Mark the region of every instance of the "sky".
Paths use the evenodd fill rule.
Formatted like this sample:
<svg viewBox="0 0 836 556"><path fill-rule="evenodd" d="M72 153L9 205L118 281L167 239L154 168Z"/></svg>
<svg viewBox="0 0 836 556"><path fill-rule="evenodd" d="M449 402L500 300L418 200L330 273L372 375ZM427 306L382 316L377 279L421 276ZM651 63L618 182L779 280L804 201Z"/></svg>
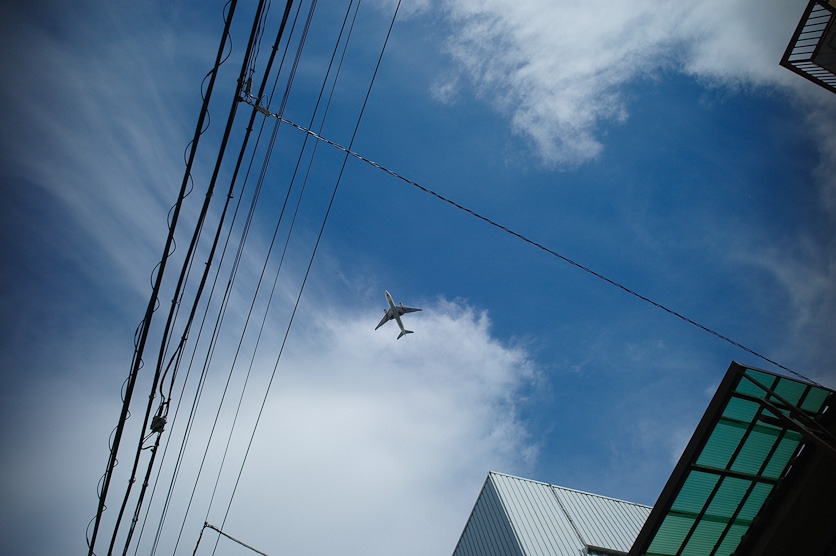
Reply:
<svg viewBox="0 0 836 556"><path fill-rule="evenodd" d="M836 384L836 97L777 65L807 2L740 0L610 2L425 0L402 4L375 74L396 4L390 0L368 0L360 5L335 85L333 68L319 107L316 102L349 4L326 0L317 3L283 111L284 117L396 173L397 177L282 123L269 149L276 119L258 113L183 357L171 388L171 412L130 553L210 554L218 535L201 527L205 520L266 554L451 554L489 470L652 506L731 361L785 373L773 364L706 332L579 268L583 266L825 386ZM147 306L206 86L223 30L223 2L38 2L0 5L2 231L0 235L2 428L0 535L9 554L83 553L134 349L134 335ZM255 13L255 2L241 2L232 19L229 54L220 69L152 324L95 551L105 553L128 480L174 289L209 185ZM177 344L206 264L252 108L240 103L172 333ZM268 77L269 111L278 113L310 5L303 2L285 62ZM374 330L386 305L384 289L405 305L423 308L403 321L415 333L398 340L395 323ZM252 72L258 90L284 6L271 4ZM556 253L560 258L414 186L414 182ZM143 450L139 476L116 545L122 547L150 450ZM253 553L222 537L217 549L226 555ZM198 376L207 370L197 405Z"/></svg>

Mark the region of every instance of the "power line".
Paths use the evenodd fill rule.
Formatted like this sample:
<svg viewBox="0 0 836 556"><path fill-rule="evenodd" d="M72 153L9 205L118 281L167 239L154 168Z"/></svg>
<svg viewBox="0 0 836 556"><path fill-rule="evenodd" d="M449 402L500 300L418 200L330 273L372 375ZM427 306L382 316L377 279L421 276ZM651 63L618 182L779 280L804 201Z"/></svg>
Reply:
<svg viewBox="0 0 836 556"><path fill-rule="evenodd" d="M206 192L205 197L183 264L164 329L154 377L142 427L131 475L113 533L108 554L112 553L121 520L131 492L143 447L144 440L142 436L147 425L152 409L157 387L164 380L163 367L170 332L174 325L174 321L179 311L179 300L189 274L203 228L235 119L238 103L237 99L243 89L244 80L257 35L265 0L260 0L256 12L239 77L235 97L231 104L227 121L216 158L215 167ZM178 358L182 347L185 343L210 271L212 262L218 243L225 216L232 196L233 180L230 185L230 192L227 196L214 239L192 306L188 320L175 354ZM152 451L148 466L149 474L156 456L156 447ZM136 506L141 506L147 484L143 488ZM168 405L163 403L158 414L162 416ZM158 435L162 433L162 428L156 431ZM126 542L125 551L129 548Z"/></svg>
<svg viewBox="0 0 836 556"><path fill-rule="evenodd" d="M213 530L225 537L246 548L263 556L268 556L266 553L262 552L232 536L226 533L217 527L205 521L194 550L193 555L196 554L202 537L203 531L208 528Z"/></svg>
<svg viewBox="0 0 836 556"><path fill-rule="evenodd" d="M821 386L811 379L712 329L674 310L639 293L632 289L537 242L432 190L394 171L351 150L350 146L346 147L328 139L313 131L286 119L263 108L256 106L257 110L268 116L277 118L281 121L311 136L336 148L357 159L362 161L455 207L545 252L619 289L732 345L760 359L770 363L798 377L815 385Z"/></svg>
<svg viewBox="0 0 836 556"><path fill-rule="evenodd" d="M246 332L255 308L257 298L264 277L268 262L284 212L283 207L276 226L276 232L273 237L267 257L264 263L252 301L250 308L245 320L243 330L239 336L239 340L223 392L204 451L186 511L183 518L174 549L178 547L188 516L209 449L209 445L212 441L233 372L239 357ZM279 122L276 122L263 163L261 172L253 198L245 229L242 236L233 272L237 267L246 239L250 221L254 212L265 177L268 164L273 151ZM281 102L280 113L284 110L298 67L301 54L311 22L316 4L315 0L311 6L297 50L296 57L285 88L285 92ZM239 411L243 400L240 399L232 422L217 477L208 506L206 518L207 518L216 493L234 429L237 421ZM264 74L261 89L257 98L263 98L264 89L270 70L269 65ZM246 376L241 394L242 399L247 386L252 368L252 361ZM292 3L288 1L282 25L283 29ZM280 30L273 49L274 55L277 50L283 30ZM289 38L282 60L282 66L284 63L284 58L287 54L290 44ZM251 127L257 111L253 109L249 127ZM274 91L282 68L280 68L273 86ZM287 192L289 198L292 183ZM300 3L295 17L299 15ZM295 19L294 20L291 36L296 23ZM232 278L231 276L228 290L231 285ZM272 92L269 98L272 98ZM262 321L262 330L264 325ZM286 196L285 205L287 200Z"/></svg>
<svg viewBox="0 0 836 556"><path fill-rule="evenodd" d="M216 479L206 513L206 519L208 519L221 477L234 431L255 360L256 353L259 348L269 312L278 281L284 262L291 236L293 232L315 154L318 142L314 142L314 150L297 201L295 211L291 220L270 293L266 303L266 307L254 346L242 389L234 415ZM236 364L243 339L263 281L269 260L273 251L285 212L290 194L297 177L300 165L302 161L308 139L305 135L290 183L268 250L245 323L244 330L241 335L232 366ZM349 2L340 32L334 47L328 67L311 118L311 126L316 121L323 96L330 77L348 19L352 9L353 2ZM301 52L301 48L304 44L316 4L315 0L311 6L300 43L290 80L295 73ZM322 120L323 126L331 102L342 65L342 59L339 60ZM353 19L343 49L343 58L348 45L354 25ZM280 113L283 111L291 85L289 80L286 92L281 104ZM265 170L272 151L272 140L271 146L265 159ZM280 122L276 119L276 126L274 130L274 138ZM357 8L354 9L354 17L356 20ZM264 179L263 171L259 183Z"/></svg>
<svg viewBox="0 0 836 556"><path fill-rule="evenodd" d="M213 331L206 357L195 394L195 398L191 409L178 456L173 476L169 485L168 490L152 548L153 555L156 551L168 511L169 504L180 468L184 451L190 435L196 409L200 399L209 365L217 342L219 330L224 317L229 300L230 292L237 273L242 251L253 215L254 205L248 214L244 229L221 304L221 308ZM292 6L292 0L287 0L282 17L258 93L260 99L262 97L281 41L285 33L285 29ZM240 148L234 171L231 178L227 200L227 204L232 197L233 188L240 170L257 112L253 109L246 129L246 133ZM246 63L249 69L250 77L254 72L255 60L264 31L264 26L260 23L266 19L270 6L269 1L259 21L258 39L256 43L256 52L251 61ZM219 266L219 270L225 256L228 244L239 209L241 196L235 209L226 240L222 250ZM261 138L261 130L256 140L256 147L253 151L241 191L242 196L247 182L257 146ZM243 71L238 82L240 87L245 86L248 95L251 85L251 78L244 80L245 75ZM199 328L198 337L202 334L209 305L207 301L206 312ZM185 523L195 490L193 490L184 516L183 527ZM213 253L218 240L222 225L222 220L218 227L213 248ZM183 530L181 526L173 551L177 550ZM208 298L213 296L219 273L217 273ZM261 186L260 180L252 204L256 203ZM175 376L173 372L169 392L169 399L174 385ZM203 463L202 462L193 488L196 489ZM194 360L194 354L189 366L190 371ZM208 452L208 443L211 442L211 433L206 448ZM185 391L185 381L182 389ZM204 452L204 462L206 457L206 452ZM229 378L226 385L229 386ZM230 369L230 379L232 370ZM214 432L214 423L212 428Z"/></svg>
<svg viewBox="0 0 836 556"><path fill-rule="evenodd" d="M416 182L403 176L351 150L360 124L360 122L366 107L366 103L368 102L369 95L379 68L386 45L389 39L389 34L386 35L386 40L380 53L380 59L378 59L369 87L369 91L366 93L366 96L352 136L347 148L326 138L320 134L322 133L322 126L319 127L319 132L315 132L309 128L314 128L314 117L308 126L308 129L292 122L283 117L284 101L279 113L273 113L269 111L269 104L266 107L261 106L261 98L267 98L262 95L267 76L270 73L270 67L268 63L268 69L265 71L265 78L262 83L261 91L260 90L258 96L256 97L250 95L249 85L252 83L248 82L246 92L242 90L245 82L245 73L242 67L241 77L238 79L238 90L235 95L233 103L232 112L227 128L217 163L216 162L215 173L214 173L210 184L210 192L215 183L229 132L229 127L234 118L234 110L236 105L239 102L244 102L251 105L253 108L247 133L248 138L257 111L272 118L276 118L278 128L278 123L285 123L305 133L305 140L307 144L308 137L312 137L318 141L326 143L346 153L326 212L316 242L296 300L296 304L290 317L286 332L276 362L276 366L273 369L273 374L267 387L267 391L264 393L264 398L261 405L261 410L259 412L249 442L240 471L238 472L238 479L235 482L235 486L229 499L229 505L227 507L223 523L225 522L238 486L238 481L240 481L250 448L261 416L261 412L263 409L323 232L323 231L330 213L349 155L389 174L392 176L417 188L459 209L578 268L587 273L747 352L780 368L810 382L814 382L791 369L780 364L731 339L677 312L640 294L616 281L601 274L541 244L490 219ZM237 176L246 146L246 139L244 141L230 186L230 191L227 198L227 205L225 205L221 216L221 222L218 225L217 233L215 237L215 242L213 243L208 263L199 286L187 325L185 327L180 345L176 349L171 359L173 361L177 358L177 365L174 367L170 379L170 386L168 390L168 400L167 401L165 395L163 394L163 384L166 380L167 371L171 368L171 361L159 381L160 394L165 405L165 411L167 415L168 401L172 398L172 390L174 386L175 376L180 364L180 358L183 356L182 350L190 331L197 308L198 302L209 274L209 268L217 247L224 219L229 201L232 198L232 189L235 182L235 176ZM131 542L131 533L133 532L133 526L135 525L137 520L143 499L145 488L148 486L148 478L150 475L160 438L160 431L157 431L156 443L152 452L151 460L148 466L145 482L137 504L134 520L125 545L126 552L129 544ZM172 318L176 318L176 312L174 312L174 317L172 317L170 312L169 323L166 324L166 329L163 335L163 345L161 345L159 360L157 364L157 375L159 376L169 346L165 344L168 342L170 344L172 338L174 337L169 335L170 328L173 328ZM206 205L207 207L211 193L207 193L206 204L204 205L204 212L201 214L195 231L195 238L193 239L193 244L189 247L189 251L185 259L190 266L192 261L195 259L193 254L194 247L199 236L199 231L202 229L203 219L205 217ZM168 508L168 502L174 486L174 481L178 473L180 458L178 457L178 465L175 467L174 477L170 487L158 529L157 529L157 537L154 542L154 552L156 548ZM139 458L140 450L142 449L143 444L151 435L142 440L142 434L134 465L134 473L128 487L123 504L122 511L120 511L120 519L129 495ZM162 275L162 266L156 278L155 293L152 295L152 302L149 303L149 311L153 305L155 311L158 304L156 292ZM138 355L135 356L135 363L137 364L132 372L132 375L129 375L129 381L131 376L135 379L136 373L142 365L141 354L143 353L140 347L137 351ZM144 343L144 335L147 334L148 327L150 322L150 313L146 316L146 320L140 325L140 330L137 331L138 336L140 332L143 334L143 343ZM206 522L204 523L204 528L211 528L221 534L249 548L251 548ZM96 528L98 528L98 518L100 518L104 507L104 499L106 495L106 487L100 497L100 508L97 516ZM186 281L188 281L188 273L184 264L183 274L181 274L181 279L177 286L177 291L180 291L181 285ZM170 244L173 245L173 229L176 222L177 211L169 224L171 241ZM182 292L179 296L176 293L172 301L173 306L176 303L176 309L179 311L179 306L183 298ZM214 350L214 334L213 334L213 341L210 343L209 353L207 354L207 363L204 365L204 374L208 365L208 361L211 359L211 352ZM260 177L259 191L264 177L264 172L266 171L267 164L269 160L269 154L265 157L264 166L262 170L262 176ZM238 257L233 268L229 285L227 287L228 290L231 286L235 272L237 272ZM163 264L165 261L173 253L169 251L169 243L167 243L165 251L164 251ZM119 527L119 519L115 528L114 528L113 539L111 540L111 550L116 539L116 535ZM188 439L189 429L187 425L185 437L181 446L181 454ZM113 465L115 465L116 448L118 448L118 441L116 442L116 448L111 451L111 460ZM389 28L390 34L401 2L399 2ZM225 302L222 305L223 306L221 315L219 315L219 321L216 326L216 331L220 327L220 321L222 321L222 316L225 311ZM246 235L249 228L249 219L242 239L241 247L239 249L243 248L243 242L246 240ZM199 399L203 377L202 377L196 393L196 400ZM264 31L263 28L259 25L258 29L254 31L260 38ZM251 209L251 218L259 194L256 191L255 198L253 199L253 209ZM190 181L191 177L187 167L187 176L184 178L184 188L188 179ZM93 543L95 542L95 532L94 530L93 541L89 543L91 555L93 550ZM145 417L147 423L152 401L149 400L148 410ZM249 68L249 62L245 62L245 66L252 75L254 68ZM123 395L126 410L130 396L128 394L127 399ZM275 140L275 132L269 149L272 152L273 141ZM201 134L203 131L201 123L197 124ZM184 517L183 526L185 526L185 521L188 514L188 508ZM233 224L230 224L230 233L231 233L235 220L233 215ZM255 303L258 290L256 290L255 296L253 297L253 303ZM300 152L300 161L305 148L303 144L302 152ZM200 477L200 471L198 471L198 478L195 483L195 488L197 487L197 481ZM290 9L291 0L287 2L287 9ZM152 397L156 386L152 386ZM193 414L189 416L189 422L191 423ZM316 143L314 145L314 157L316 152ZM226 246L224 246L222 254L226 252ZM197 402L193 405L192 412L194 413L195 406ZM217 64L213 72L217 72ZM227 449L229 448L229 440L227 441ZM232 430L230 430L230 440L232 435ZM110 476L107 475L107 479L109 483ZM221 255L221 262L223 261L223 254ZM313 1L313 5L316 5L316 0ZM259 279L259 288L262 280ZM209 295L210 300L212 295L211 291ZM112 467L109 467L109 472L112 471ZM208 507L211 509L211 500ZM191 160L189 160L189 167L191 166ZM181 193L180 201L184 195ZM157 378L155 377L154 382L157 383ZM253 157L255 156L255 150L253 151ZM237 352L235 358L237 360L238 355ZM221 469L223 468L223 462L221 463ZM267 261L265 260L265 268L266 268ZM241 401L239 400L239 408L240 408ZM214 285L212 286L212 291L214 291ZM249 322L249 316L247 317L247 322ZM224 459L226 458L226 453L224 453ZM262 276L265 270L262 269ZM223 397L220 403L223 404ZM183 527L182 526L180 532L182 533ZM174 311L175 307L172 307L172 311ZM313 115L316 116L316 110ZM296 174L294 170L294 179ZM290 194L290 190L288 190L288 195ZM284 206L281 211L284 212ZM208 311L208 302L207 302L207 311ZM203 325L200 328L202 332ZM252 356L255 357L255 351ZM232 367L229 372L232 373ZM207 451L209 447L207 442ZM184 381L184 389L185 389L185 380ZM251 37L251 45L252 45L252 37ZM313 158L311 158L311 162L313 162ZM301 194L299 200L301 202ZM177 210L179 210L179 206L177 206ZM267 256L269 260L269 252ZM229 300L225 297L225 301ZM241 340L243 340L243 332ZM243 399L243 391L242 391L242 399ZM236 410L236 418L237 418L237 410ZM210 442L211 442L211 434L210 434ZM214 491L212 495L214 499ZM150 502L149 502L149 510L150 510ZM208 510L207 510L207 518L208 518ZM180 538L178 535L178 543ZM211 76L214 79L214 74ZM259 554L264 554L257 551ZM278 38L277 38L277 45L278 45ZM196 139L195 139L195 146L196 146ZM299 163L297 162L297 169ZM265 319L266 319L266 312L265 312ZM262 322L262 329L264 325ZM246 325L244 331L246 332ZM260 333L259 333L259 340L260 340ZM233 428L234 428L234 421L233 421ZM206 455L204 452L204 459ZM219 471L219 478L220 478L220 471ZM201 536L203 532L201 529ZM175 544L175 551L177 547ZM231 13L229 19L231 19ZM279 268L281 268L281 262ZM246 388L246 382L244 388ZM257 349L258 343L256 344ZM287 244L285 246L287 248ZM194 491L192 493L194 495Z"/></svg>
<svg viewBox="0 0 836 556"><path fill-rule="evenodd" d="M87 540L88 548L88 556L93 556L95 544L103 513L106 507L105 503L117 458L116 458L124 429L124 425L129 413L129 408L138 372L143 367L142 356L147 339L152 317L158 305L158 297L161 286L163 274L174 243L174 233L179 214L191 180L191 170L195 157L199 140L204 131L204 122L208 115L208 108L218 70L224 59L224 52L237 0L230 0L225 25L214 66L210 73L211 77L205 94L195 131L179 195L169 222L169 232L153 285L152 294L139 330L133 359L125 388L122 411L114 434L110 452L99 495L99 502L92 534Z"/></svg>
<svg viewBox="0 0 836 556"><path fill-rule="evenodd" d="M279 352L261 402L254 426L230 496L221 526L223 527L229 514L238 487L265 407L267 398L276 375L281 358L306 284L330 213L343 176L351 146L355 139L375 81L401 5L401 0L398 1L394 12L374 70L359 114L350 140L348 149L343 149L346 153L315 243L307 267L303 280L287 325ZM261 111L258 105L254 104L257 110ZM281 121L287 122L282 117Z"/></svg>

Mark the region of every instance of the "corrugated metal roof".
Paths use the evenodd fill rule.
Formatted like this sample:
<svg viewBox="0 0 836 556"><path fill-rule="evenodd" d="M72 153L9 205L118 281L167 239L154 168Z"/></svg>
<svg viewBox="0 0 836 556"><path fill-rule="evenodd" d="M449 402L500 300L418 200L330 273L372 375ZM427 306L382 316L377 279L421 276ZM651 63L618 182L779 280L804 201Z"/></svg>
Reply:
<svg viewBox="0 0 836 556"><path fill-rule="evenodd" d="M650 507L560 487L552 486L555 494L575 524L582 539L586 545L624 552L629 550L650 512Z"/></svg>
<svg viewBox="0 0 836 556"><path fill-rule="evenodd" d="M508 515L511 525L526 556L545 556L569 554L573 556L580 554L579 550L584 547L552 492L550 485L529 480L495 473L491 473L488 478L496 487Z"/></svg>
<svg viewBox="0 0 836 556"><path fill-rule="evenodd" d="M629 549L650 511L649 507L517 477L490 472L453 556L519 555L524 556L578 556L584 553L624 553Z"/></svg>
<svg viewBox="0 0 836 556"><path fill-rule="evenodd" d="M512 528L502 503L490 479L490 474L485 483L454 552L454 556L481 556L485 555L510 556L525 556L520 547Z"/></svg>

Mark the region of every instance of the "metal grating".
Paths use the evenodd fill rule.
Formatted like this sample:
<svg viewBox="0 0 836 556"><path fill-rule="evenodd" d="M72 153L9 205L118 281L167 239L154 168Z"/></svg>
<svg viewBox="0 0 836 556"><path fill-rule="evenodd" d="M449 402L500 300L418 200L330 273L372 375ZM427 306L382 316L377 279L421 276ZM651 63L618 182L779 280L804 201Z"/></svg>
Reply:
<svg viewBox="0 0 836 556"><path fill-rule="evenodd" d="M831 91L836 93L836 22L836 4L831 0L810 0L795 32L781 60L780 65Z"/></svg>
<svg viewBox="0 0 836 556"><path fill-rule="evenodd" d="M728 556L734 552L776 486L786 474L805 441L812 440L828 444L832 439L822 438L813 418L825 410L829 390L813 385L733 363L643 529L631 550L630 555L655 556Z"/></svg>

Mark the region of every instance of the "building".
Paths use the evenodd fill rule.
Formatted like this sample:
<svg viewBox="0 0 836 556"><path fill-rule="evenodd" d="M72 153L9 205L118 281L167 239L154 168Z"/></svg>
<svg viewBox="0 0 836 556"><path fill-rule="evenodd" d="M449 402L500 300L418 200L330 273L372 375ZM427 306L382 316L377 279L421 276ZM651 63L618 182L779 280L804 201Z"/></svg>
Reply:
<svg viewBox="0 0 836 556"><path fill-rule="evenodd" d="M829 90L836 93L836 22L836 0L810 0L780 62L780 65Z"/></svg>
<svg viewBox="0 0 836 556"><path fill-rule="evenodd" d="M628 555L633 556L785 556L793 553L808 556L836 556L836 393L819 385L732 363L653 508L497 473L489 473L453 556L493 555L524 556Z"/></svg>
<svg viewBox="0 0 836 556"><path fill-rule="evenodd" d="M583 555L597 556L626 554L651 511L650 507L490 471L454 552L454 556L475 556L498 555L510 556Z"/></svg>
<svg viewBox="0 0 836 556"><path fill-rule="evenodd" d="M836 393L819 385L732 363L630 551L630 556L691 554L724 556L805 554L811 556L836 556L836 404Z"/></svg>

